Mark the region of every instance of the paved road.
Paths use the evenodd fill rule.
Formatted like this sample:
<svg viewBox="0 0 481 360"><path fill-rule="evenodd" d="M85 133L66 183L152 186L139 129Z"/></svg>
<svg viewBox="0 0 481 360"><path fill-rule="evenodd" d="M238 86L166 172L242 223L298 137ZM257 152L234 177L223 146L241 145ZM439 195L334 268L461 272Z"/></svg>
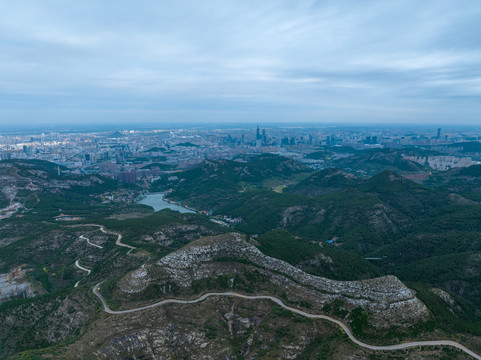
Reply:
<svg viewBox="0 0 481 360"><path fill-rule="evenodd" d="M141 307L117 311L111 310L103 297L99 291L100 282L93 287L93 292L101 301L105 312L116 315L119 314L125 314L144 310L171 303L186 304L191 304L201 302L207 298L213 296L223 296L236 297L253 300L258 299L266 299L272 301L287 310L305 317L313 319L323 319L334 323L344 330L344 331L353 342L362 347L373 350L383 350L381 351L398 350L422 346L449 346L454 347L470 355L476 359L481 360L481 356L475 353L459 343L449 340L422 341L408 342L395 345L383 346L376 346L367 344L360 341L354 337L351 331L345 324L338 320L325 315L307 313L303 311L286 305L279 299L275 297L266 295L246 295L234 292L213 292L207 293L195 299L190 300L172 299L166 299L153 304L148 305Z"/></svg>
<svg viewBox="0 0 481 360"><path fill-rule="evenodd" d="M105 229L104 226L96 224L90 224L87 226L95 226L99 227L102 232L106 234L110 234L117 235L116 246L126 247L130 249L127 254L129 254L135 247L125 244L121 242L122 236L121 234L111 231ZM89 245L102 249L103 247L99 245L93 243L87 238L84 235L80 235L79 239L86 240ZM90 275L91 271L91 270L83 267L79 264L79 260L75 261L75 266L80 269L87 272L87 275ZM82 279L75 283L74 288L78 287L79 284Z"/></svg>
<svg viewBox="0 0 481 360"><path fill-rule="evenodd" d="M76 260L75 265L78 268L82 270L87 272L89 274L87 274L88 276L91 272L91 270L81 266L79 263L79 260Z"/></svg>
<svg viewBox="0 0 481 360"><path fill-rule="evenodd" d="M81 266L79 263L79 260L76 260L75 265L78 268L82 270L87 272L87 276L90 275L91 271L91 270ZM83 235L82 234L79 238L87 241L87 243L98 248L102 249L103 247L101 246L90 242L90 240ZM75 283L74 288L78 287L79 284L82 279L81 279Z"/></svg>
<svg viewBox="0 0 481 360"><path fill-rule="evenodd" d="M91 242L90 241L90 240L83 235L79 235L81 236L79 238L83 240L86 240L89 245L96 247L100 249L104 248L103 247L99 245L95 244Z"/></svg>
<svg viewBox="0 0 481 360"><path fill-rule="evenodd" d="M81 266L79 263L79 260L76 260L75 265L78 268L83 271L86 271L87 272L87 276L90 275L91 271L91 270ZM78 287L79 283L82 279L78 281L77 281L74 286L75 288Z"/></svg>
<svg viewBox="0 0 481 360"><path fill-rule="evenodd" d="M122 236L120 233L115 232L107 230L101 225L96 225L94 226L99 226L100 229L103 233L108 234L112 234L117 236L116 244L117 246L129 248L128 255L133 249L134 251L135 247L125 244L121 242Z"/></svg>
<svg viewBox="0 0 481 360"><path fill-rule="evenodd" d="M97 224L80 224L78 225L70 225L70 227L79 227L94 226L99 227L100 231L101 231L106 234L110 234L115 235L117 236L116 245L121 247L125 247L131 249L127 252L129 253L136 248L130 245L121 242L122 238L122 234L109 230L107 230L103 225ZM89 242L89 244L102 248L98 245ZM85 239L89 240L82 235L81 234L80 238Z"/></svg>

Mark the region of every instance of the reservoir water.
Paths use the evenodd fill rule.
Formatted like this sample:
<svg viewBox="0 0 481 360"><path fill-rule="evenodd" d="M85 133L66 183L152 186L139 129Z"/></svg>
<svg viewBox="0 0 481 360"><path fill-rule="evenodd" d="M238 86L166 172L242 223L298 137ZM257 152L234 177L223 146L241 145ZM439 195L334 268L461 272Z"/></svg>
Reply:
<svg viewBox="0 0 481 360"><path fill-rule="evenodd" d="M164 200L164 193L157 193L153 194L146 195L143 199L139 201L140 204L147 205L153 207L155 212L165 209L169 209L183 213L193 213L195 212L179 205L172 204Z"/></svg>

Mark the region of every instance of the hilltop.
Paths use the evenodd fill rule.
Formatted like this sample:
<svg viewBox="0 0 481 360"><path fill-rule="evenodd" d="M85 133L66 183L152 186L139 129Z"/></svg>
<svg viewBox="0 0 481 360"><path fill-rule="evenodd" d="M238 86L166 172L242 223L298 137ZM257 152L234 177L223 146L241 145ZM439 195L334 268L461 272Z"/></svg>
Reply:
<svg viewBox="0 0 481 360"><path fill-rule="evenodd" d="M440 307L437 320L440 327L452 329L455 323L458 330L479 333L474 330L479 324L480 294L479 284L480 274L474 270L481 250L479 238L480 194L476 167L434 173L424 184L416 183L389 169L385 169L368 178L362 178L340 169L326 169L316 172L279 192L266 188L248 188L241 192L230 193L229 202L222 201L213 206L215 214L236 219L231 228L259 237L259 246L270 255L280 258L311 273L339 279L359 279L368 274L372 275L376 273L364 265L364 258L373 259L371 264L386 274L397 274L402 280L419 282L416 288L429 306ZM433 297L430 287L434 287L447 291L462 311L456 311L449 305L438 305L439 297ZM346 259L347 254L357 254L348 261L341 262L342 266L327 267L325 262L319 260L324 256ZM441 276L437 276L440 267L446 270ZM335 239L330 246L325 242L330 239ZM189 195L197 198L197 192ZM353 268L363 271L351 272ZM334 254L333 250L344 252ZM437 248L443 251L432 251ZM180 199L188 201L187 197Z"/></svg>
<svg viewBox="0 0 481 360"><path fill-rule="evenodd" d="M315 173L307 178L292 186L291 186L284 190L290 192L295 192L306 195L313 196L328 193L347 188L354 188L362 182L358 177L352 174L336 168L328 168Z"/></svg>
<svg viewBox="0 0 481 360"><path fill-rule="evenodd" d="M250 294L265 293L279 296L286 302L315 313L322 312L334 315L349 323L357 320L356 314L368 314L369 321L356 328L357 334L383 333L395 325L397 333L406 335L410 327L419 326L430 317L429 312L413 293L396 278L391 276L362 281L340 282L310 275L280 260L264 255L255 247L244 240L240 234L230 233L196 240L184 247L158 260L147 263L118 280L102 287L102 291L118 309L131 308L174 296L188 297L210 290L234 290ZM99 358L118 356L144 355L172 357L180 353L186 354L195 352L199 357L212 358L212 352L223 353L227 357L242 356L247 358L264 357L295 357L301 354L318 352L316 343L310 337L287 346L299 334L304 334L306 325L314 332L332 332L331 327L295 317L264 301L250 301L213 298L197 305L171 305L152 309L126 316L114 316L98 322L92 331L67 348L69 352L80 354L91 351ZM152 326L151 319L163 319L157 322L156 331ZM180 341L184 341L183 349L175 350ZM95 336L97 346L92 349L92 340ZM271 338L278 339L273 342L264 341ZM144 319L141 327L138 323L139 319ZM193 324L201 325L194 330Z"/></svg>
<svg viewBox="0 0 481 360"><path fill-rule="evenodd" d="M202 209L210 209L232 201L238 193L251 189L265 187L267 182L271 181L286 180L300 174L307 174L313 171L307 167L296 161L278 156L271 155L257 156L247 162L228 160L206 160L196 167L174 175L166 175L158 182L153 184L153 190L160 190L173 189L168 198L184 201L190 205Z"/></svg>
<svg viewBox="0 0 481 360"><path fill-rule="evenodd" d="M2 185L0 200L4 205L16 208L8 215L10 216L19 211L24 215L30 215L37 214L37 217L51 218L64 212L74 215L85 214L86 206L101 202L89 195L99 195L106 192L119 189L120 185L116 181L97 175L77 175L71 174L61 167L45 161L33 160L13 160L0 162L0 181ZM89 209L87 213L91 213L93 209Z"/></svg>
<svg viewBox="0 0 481 360"><path fill-rule="evenodd" d="M373 175L383 170L389 169L396 172L405 173L420 172L425 170L425 167L411 160L406 159L404 155L413 153L418 154L419 150L401 151L389 149L377 149L373 150L361 151L355 152L352 156L342 157L333 161L332 165L351 172L357 172L363 175Z"/></svg>

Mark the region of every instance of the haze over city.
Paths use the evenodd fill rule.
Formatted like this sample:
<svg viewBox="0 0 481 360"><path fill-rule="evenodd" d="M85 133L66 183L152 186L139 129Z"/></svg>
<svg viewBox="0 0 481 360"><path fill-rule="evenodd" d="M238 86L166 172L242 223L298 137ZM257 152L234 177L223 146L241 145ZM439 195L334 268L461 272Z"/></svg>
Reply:
<svg viewBox="0 0 481 360"><path fill-rule="evenodd" d="M481 36L478 30L481 8L480 1L429 1L360 2L352 1L202 1L151 1L104 3L89 0L76 3L33 1L0 2L0 126L88 124L148 124L260 122L384 123L478 124L481 107Z"/></svg>

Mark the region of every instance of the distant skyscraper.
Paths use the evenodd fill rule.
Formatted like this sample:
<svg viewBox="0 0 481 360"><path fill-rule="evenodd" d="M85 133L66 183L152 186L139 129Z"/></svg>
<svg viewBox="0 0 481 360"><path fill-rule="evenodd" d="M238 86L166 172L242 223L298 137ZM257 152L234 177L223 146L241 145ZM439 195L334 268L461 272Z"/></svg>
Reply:
<svg viewBox="0 0 481 360"><path fill-rule="evenodd" d="M131 170L129 171L124 171L119 173L118 176L118 177L121 182L128 183L135 183L137 179L137 173L135 170Z"/></svg>
<svg viewBox="0 0 481 360"><path fill-rule="evenodd" d="M261 138L259 126L258 124L257 129L256 136L256 140L262 139Z"/></svg>
<svg viewBox="0 0 481 360"><path fill-rule="evenodd" d="M438 128L437 133L437 139L440 139L441 137L441 128Z"/></svg>

